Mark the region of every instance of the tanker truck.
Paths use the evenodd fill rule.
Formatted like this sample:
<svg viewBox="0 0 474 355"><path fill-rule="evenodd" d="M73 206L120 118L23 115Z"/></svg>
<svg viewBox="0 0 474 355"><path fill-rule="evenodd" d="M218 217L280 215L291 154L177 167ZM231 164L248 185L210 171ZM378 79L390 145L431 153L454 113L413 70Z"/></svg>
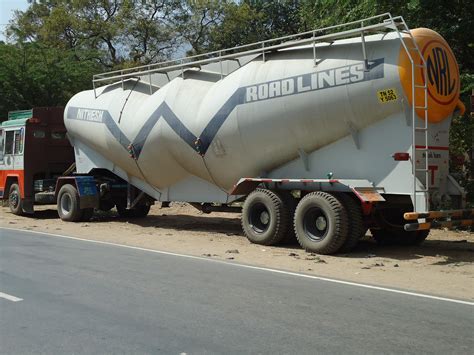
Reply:
<svg viewBox="0 0 474 355"><path fill-rule="evenodd" d="M474 212L466 209L466 193L449 173L449 132L452 116L465 111L459 99L460 85L458 65L450 46L437 32L424 28L410 30L403 19L387 13L362 20L233 48L166 62L94 75L92 90L81 92L72 97L65 108L64 121L75 154L76 174L57 179L56 192L58 213L62 220L77 221L89 218L93 209L110 209L115 205L122 215L145 216L153 202L185 201L204 211L239 211L244 235L253 243L273 245L295 236L301 246L308 251L324 254L350 251L370 227L375 240L414 244L423 242L432 227L450 225L472 225Z"/></svg>

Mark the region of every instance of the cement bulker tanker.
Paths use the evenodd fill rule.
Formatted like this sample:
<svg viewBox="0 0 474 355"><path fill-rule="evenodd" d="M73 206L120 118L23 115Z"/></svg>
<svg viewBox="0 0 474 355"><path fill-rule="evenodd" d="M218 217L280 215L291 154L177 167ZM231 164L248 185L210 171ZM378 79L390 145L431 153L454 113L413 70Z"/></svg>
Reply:
<svg viewBox="0 0 474 355"><path fill-rule="evenodd" d="M448 204L462 208L464 192L448 172L448 145L450 123L454 113L463 109L459 101L460 84L457 63L449 46L439 34L427 29L408 30L403 20L387 14L352 24L340 25L340 32L316 31L180 61L96 75L93 90L79 93L70 100L65 110L64 121L75 152L77 176L59 180L58 211L63 220L80 220L90 215L91 208L108 209L116 205L120 213L129 216L145 216L153 202L185 201L206 212L222 210L242 210L242 228L250 241L269 246L295 235L302 247L320 254L351 250L369 227L377 240L390 239L406 243L419 243L425 239L431 225L415 219L429 216L429 208L441 208ZM465 215L459 224L472 223L472 218L459 210L449 216Z"/></svg>

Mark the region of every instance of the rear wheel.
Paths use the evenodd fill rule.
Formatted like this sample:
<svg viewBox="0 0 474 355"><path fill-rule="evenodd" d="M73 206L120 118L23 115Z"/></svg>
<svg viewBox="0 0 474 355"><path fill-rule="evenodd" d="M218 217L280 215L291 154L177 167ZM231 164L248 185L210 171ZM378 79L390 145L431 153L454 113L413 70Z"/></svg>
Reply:
<svg viewBox="0 0 474 355"><path fill-rule="evenodd" d="M376 220L379 227L370 230L376 242L381 245L404 245L408 246L421 244L429 235L429 230L409 231L405 231L404 228L406 221L403 216L405 212L408 212L412 210L412 206L405 204L405 205L382 209L376 212Z"/></svg>
<svg viewBox="0 0 474 355"><path fill-rule="evenodd" d="M89 221L92 217L94 213L94 208L87 208L82 210L82 214L81 221Z"/></svg>
<svg viewBox="0 0 474 355"><path fill-rule="evenodd" d="M301 199L296 209L294 219L294 226L297 239L300 244L305 250L322 254L331 254L337 252L347 240L348 228L349 223L347 213L341 202L334 196L328 193L319 191L308 194Z"/></svg>
<svg viewBox="0 0 474 355"><path fill-rule="evenodd" d="M248 239L253 243L264 245L274 245L283 240L289 229L289 211L283 199L279 194L267 189L258 188L248 195L244 203L242 211L241 222L244 233Z"/></svg>
<svg viewBox="0 0 474 355"><path fill-rule="evenodd" d="M293 196L290 191L282 190L277 192L283 202L285 210L288 214L288 226L285 235L281 240L281 244L296 244L297 241L293 225L294 214L296 209L297 204L297 200Z"/></svg>
<svg viewBox="0 0 474 355"><path fill-rule="evenodd" d="M71 222L76 222L81 220L83 216L83 210L80 209L80 202L79 195L76 188L70 184L64 184L61 188L58 194L57 203L57 208L59 216L61 220Z"/></svg>
<svg viewBox="0 0 474 355"><path fill-rule="evenodd" d="M372 229L371 232L373 237L378 244L383 245L400 245L411 246L420 245L428 236L430 231L428 230L412 231L408 232L404 230L398 230L376 229Z"/></svg>
<svg viewBox="0 0 474 355"><path fill-rule="evenodd" d="M9 207L11 212L16 215L22 215L24 214L22 206L22 202L19 185L15 183L11 185L9 192Z"/></svg>
<svg viewBox="0 0 474 355"><path fill-rule="evenodd" d="M110 200L101 200L99 203L99 207L98 209L105 212L110 211L115 205L114 201Z"/></svg>
<svg viewBox="0 0 474 355"><path fill-rule="evenodd" d="M146 217L148 214L150 210L150 206L148 205L140 205L135 207L131 209L126 209L126 207L121 204L117 204L116 206L119 216L125 218L139 218Z"/></svg>
<svg viewBox="0 0 474 355"><path fill-rule="evenodd" d="M345 207L348 216L349 222L349 229L347 238L339 251L348 252L352 250L357 244L360 239L364 236L367 230L364 223L362 209L359 203L349 196L343 193L342 193L337 196Z"/></svg>

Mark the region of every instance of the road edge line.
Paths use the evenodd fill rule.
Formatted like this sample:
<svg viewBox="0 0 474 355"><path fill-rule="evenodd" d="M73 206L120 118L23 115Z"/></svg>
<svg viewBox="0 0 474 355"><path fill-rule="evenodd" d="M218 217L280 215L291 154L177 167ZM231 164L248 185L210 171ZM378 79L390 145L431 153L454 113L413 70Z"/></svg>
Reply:
<svg viewBox="0 0 474 355"><path fill-rule="evenodd" d="M0 292L0 298L2 298L10 301L15 302L23 301L23 299L6 293L2 292Z"/></svg>

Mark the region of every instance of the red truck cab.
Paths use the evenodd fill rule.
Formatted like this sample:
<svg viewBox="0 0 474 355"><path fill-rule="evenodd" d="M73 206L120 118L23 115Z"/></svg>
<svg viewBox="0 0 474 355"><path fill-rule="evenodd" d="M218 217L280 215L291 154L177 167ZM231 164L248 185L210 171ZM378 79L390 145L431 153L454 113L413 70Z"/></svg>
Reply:
<svg viewBox="0 0 474 355"><path fill-rule="evenodd" d="M27 110L10 112L7 121L2 122L0 126L0 199L8 204L12 213L20 215L24 213L33 213L33 205L55 203L54 189L57 177L61 176L74 162L74 156L73 149L67 138L63 118L64 109L60 107L46 107Z"/></svg>

